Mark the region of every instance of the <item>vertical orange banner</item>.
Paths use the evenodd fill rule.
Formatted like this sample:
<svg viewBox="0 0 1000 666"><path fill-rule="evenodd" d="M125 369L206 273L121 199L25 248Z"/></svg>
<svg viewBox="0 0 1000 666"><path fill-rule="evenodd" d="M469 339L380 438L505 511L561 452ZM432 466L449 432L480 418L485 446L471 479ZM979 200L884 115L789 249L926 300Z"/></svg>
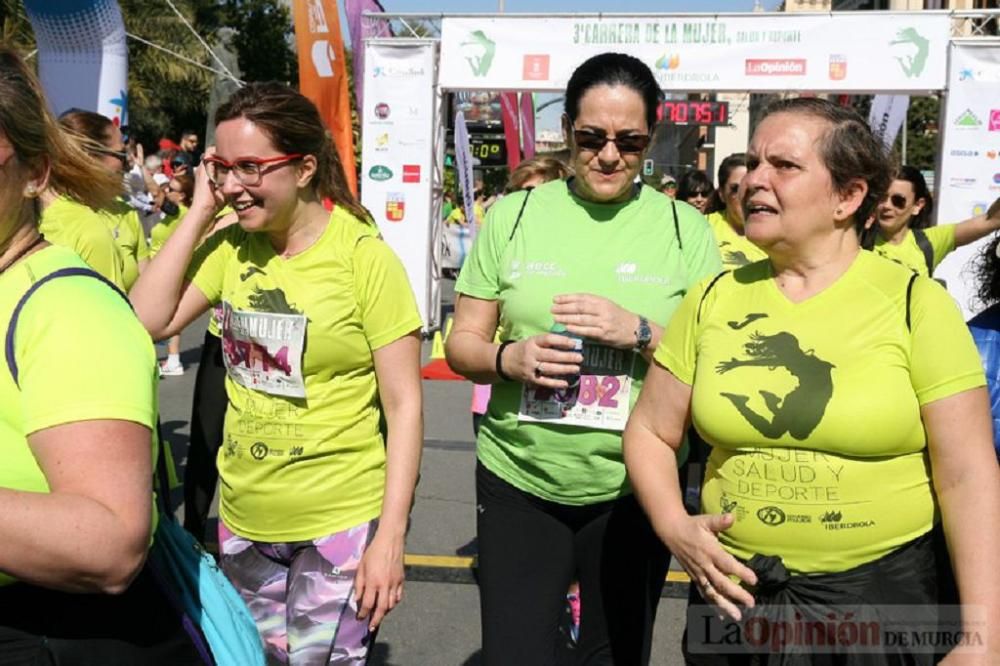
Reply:
<svg viewBox="0 0 1000 666"><path fill-rule="evenodd" d="M293 6L299 69L299 90L317 106L332 135L352 191L357 194L357 185L347 68L336 0L294 0Z"/></svg>

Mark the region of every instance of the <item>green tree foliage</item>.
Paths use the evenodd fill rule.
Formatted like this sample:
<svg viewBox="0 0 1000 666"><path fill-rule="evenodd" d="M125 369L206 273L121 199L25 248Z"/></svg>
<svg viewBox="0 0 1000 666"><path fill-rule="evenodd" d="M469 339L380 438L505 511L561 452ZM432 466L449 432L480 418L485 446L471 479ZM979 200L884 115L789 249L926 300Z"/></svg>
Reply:
<svg viewBox="0 0 1000 666"><path fill-rule="evenodd" d="M233 41L243 78L252 81L279 81L295 86L298 80L298 63L296 55L291 45L294 41L294 26L289 8L272 0L227 0L225 7L225 24L236 31Z"/></svg>

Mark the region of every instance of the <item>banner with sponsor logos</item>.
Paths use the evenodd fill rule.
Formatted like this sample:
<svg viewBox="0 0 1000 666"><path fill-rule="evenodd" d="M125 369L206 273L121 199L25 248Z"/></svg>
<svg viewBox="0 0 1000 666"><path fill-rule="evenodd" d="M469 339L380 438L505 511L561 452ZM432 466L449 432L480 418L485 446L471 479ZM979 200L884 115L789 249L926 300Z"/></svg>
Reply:
<svg viewBox="0 0 1000 666"><path fill-rule="evenodd" d="M435 115L434 96L436 46L433 42L405 43L373 40L365 42L365 93L362 111L362 202L373 214L383 236L402 261L416 296L422 321L430 322L432 205L431 172Z"/></svg>
<svg viewBox="0 0 1000 666"><path fill-rule="evenodd" d="M53 112L58 115L72 108L78 108L99 113L109 118L118 126L127 125L127 80L128 64L125 27L117 0L25 0L25 9L32 26L38 49L39 77Z"/></svg>
<svg viewBox="0 0 1000 666"><path fill-rule="evenodd" d="M943 89L951 22L946 13L863 12L824 14L771 13L755 15L604 16L554 17L445 17L442 22L440 86L449 89L564 90L572 71L588 57L607 51L626 52L643 60L652 68L663 88L688 91L775 91L798 90L854 92L899 92Z"/></svg>
<svg viewBox="0 0 1000 666"><path fill-rule="evenodd" d="M991 203L1000 196L1000 46L952 44L948 84L949 90L944 117L944 135L937 185L938 197L936 208L938 224L956 223L986 212ZM971 316L977 306L972 302L975 289L972 277L966 269L983 244L989 241L988 237L977 242L957 249L946 258L935 272L935 277L944 280L966 315Z"/></svg>

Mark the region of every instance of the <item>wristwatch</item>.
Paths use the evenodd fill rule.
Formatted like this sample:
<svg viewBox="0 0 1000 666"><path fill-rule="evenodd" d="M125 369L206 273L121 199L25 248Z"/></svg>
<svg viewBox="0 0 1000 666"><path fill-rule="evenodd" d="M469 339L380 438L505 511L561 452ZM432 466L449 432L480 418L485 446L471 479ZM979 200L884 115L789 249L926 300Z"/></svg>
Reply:
<svg viewBox="0 0 1000 666"><path fill-rule="evenodd" d="M635 350L640 352L646 350L650 345L652 338L652 331L648 321L645 317L639 316L639 321L638 326L635 332L636 339Z"/></svg>

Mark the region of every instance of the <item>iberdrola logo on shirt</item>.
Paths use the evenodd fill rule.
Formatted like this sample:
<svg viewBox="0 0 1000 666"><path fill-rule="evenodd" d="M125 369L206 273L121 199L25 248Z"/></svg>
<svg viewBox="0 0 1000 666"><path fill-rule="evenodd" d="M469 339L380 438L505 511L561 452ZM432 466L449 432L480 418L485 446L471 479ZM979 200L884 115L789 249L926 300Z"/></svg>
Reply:
<svg viewBox="0 0 1000 666"><path fill-rule="evenodd" d="M744 358L732 358L717 365L716 372L720 375L745 367L765 367L772 371L781 367L797 379L799 385L783 396L764 389L758 391L769 413L760 414L749 406L750 396L734 393L720 392L755 430L768 439L779 439L787 434L800 441L805 440L820 423L833 393L832 370L835 366L815 355L813 350L803 350L797 338L789 332L779 332L768 336L755 330L743 346ZM749 313L743 322L728 322L730 329L740 330L750 321L766 318L764 313Z"/></svg>

